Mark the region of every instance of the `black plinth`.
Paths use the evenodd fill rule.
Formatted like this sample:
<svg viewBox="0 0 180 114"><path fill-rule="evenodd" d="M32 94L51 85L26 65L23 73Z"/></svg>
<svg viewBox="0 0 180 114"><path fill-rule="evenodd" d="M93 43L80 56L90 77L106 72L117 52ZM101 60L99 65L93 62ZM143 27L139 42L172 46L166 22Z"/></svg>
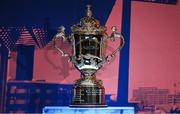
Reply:
<svg viewBox="0 0 180 114"><path fill-rule="evenodd" d="M103 86L99 87L95 86L79 86L81 87L77 86L79 87L74 87L73 91L74 89L74 91L72 103L70 106L71 107L105 107L108 105L105 105L105 90Z"/></svg>

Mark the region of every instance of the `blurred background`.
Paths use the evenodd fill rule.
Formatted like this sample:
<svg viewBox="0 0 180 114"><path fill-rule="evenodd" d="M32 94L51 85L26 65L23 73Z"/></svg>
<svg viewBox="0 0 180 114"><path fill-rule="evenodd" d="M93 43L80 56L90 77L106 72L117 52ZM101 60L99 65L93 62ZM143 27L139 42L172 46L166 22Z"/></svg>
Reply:
<svg viewBox="0 0 180 114"><path fill-rule="evenodd" d="M0 0L0 7L0 62L1 66L0 73L1 89L0 87L1 99L1 111L12 113L25 112L41 112L44 106L68 106L71 101L71 90L73 82L80 77L80 74L68 60L67 58L61 56L56 52L52 46L52 39L56 32L59 26L64 25L66 29L66 35L71 33L70 27L78 22L81 18L85 16L85 9L87 4L92 4L93 17L99 20L101 25L107 26L107 32L110 36L111 30L111 26L116 26L119 32L124 33L126 45L122 51L111 63L107 64L97 72L97 78L102 80L106 91L106 101L109 106L123 105L124 101L120 102L122 98L126 98L127 103L137 104L138 110L142 110L151 111L157 108L168 112L174 107L178 107L180 104L180 56L180 3L176 0L133 0L128 2L124 0L99 1L91 0L84 1L76 0L71 1L67 0L45 0ZM106 53L109 54L118 46L118 40L114 43L108 42ZM71 50L68 43L59 42L62 49L67 51Z"/></svg>

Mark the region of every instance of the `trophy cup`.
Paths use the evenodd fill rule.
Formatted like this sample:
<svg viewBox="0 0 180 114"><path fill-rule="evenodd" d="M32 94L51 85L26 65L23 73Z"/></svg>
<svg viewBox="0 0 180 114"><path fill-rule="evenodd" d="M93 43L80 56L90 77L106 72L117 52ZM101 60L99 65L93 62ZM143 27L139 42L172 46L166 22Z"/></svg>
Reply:
<svg viewBox="0 0 180 114"><path fill-rule="evenodd" d="M102 107L106 106L105 99L105 90L103 86L103 84L101 80L97 80L95 75L96 71L100 69L101 68L103 64L108 63L110 62L112 58L114 58L116 53L123 47L124 43L124 39L122 35L120 33L116 32L116 28L114 25L112 28L112 32L110 36L107 35L106 31L106 27L100 25L99 21L92 17L91 5L87 5L86 14L86 16L81 19L80 22L72 26L71 29L72 32L67 38L65 34L65 29L63 26L59 27L58 33L54 36L53 40L53 44L54 48L58 50L62 55L63 56L68 57L69 59L80 72L81 74L81 78L75 81L75 83L73 86L73 93L72 104L69 106L76 107ZM115 41L116 37L120 39L120 45L110 54L106 56L105 53L105 49L107 44L107 40L111 38L111 41ZM72 55L66 53L60 49L57 45L57 43L58 39L62 39L64 41L69 41L72 47Z"/></svg>

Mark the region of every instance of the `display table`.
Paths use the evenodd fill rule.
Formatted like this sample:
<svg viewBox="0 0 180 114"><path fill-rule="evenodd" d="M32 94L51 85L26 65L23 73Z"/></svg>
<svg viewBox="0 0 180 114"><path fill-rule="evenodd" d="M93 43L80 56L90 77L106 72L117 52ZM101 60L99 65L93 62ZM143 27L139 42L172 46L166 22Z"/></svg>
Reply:
<svg viewBox="0 0 180 114"><path fill-rule="evenodd" d="M79 108L75 107L77 108L65 107L53 107L48 106L43 109L43 114L132 114L136 113L134 111L134 107L112 107L96 108Z"/></svg>

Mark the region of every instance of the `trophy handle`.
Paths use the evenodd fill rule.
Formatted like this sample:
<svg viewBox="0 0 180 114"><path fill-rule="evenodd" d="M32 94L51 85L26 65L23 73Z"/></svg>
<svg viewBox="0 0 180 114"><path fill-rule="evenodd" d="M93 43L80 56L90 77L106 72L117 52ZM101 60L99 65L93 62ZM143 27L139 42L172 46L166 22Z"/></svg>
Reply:
<svg viewBox="0 0 180 114"><path fill-rule="evenodd" d="M61 56L66 57L68 57L70 59L71 58L70 54L66 53L59 48L56 44L56 39L61 38L64 40L62 41L66 41L67 37L66 39L65 32L65 28L66 27L62 26L60 27L59 28L58 33L54 36L53 41L53 46L57 51L61 53Z"/></svg>
<svg viewBox="0 0 180 114"><path fill-rule="evenodd" d="M111 36L107 38L110 38L112 40L110 41L115 41L115 38L121 38L121 42L119 46L110 54L105 57L105 63L108 63L115 57L116 53L120 51L123 46L124 46L125 42L123 35L120 33L116 32L117 30L115 26L112 26L111 30L112 30Z"/></svg>

